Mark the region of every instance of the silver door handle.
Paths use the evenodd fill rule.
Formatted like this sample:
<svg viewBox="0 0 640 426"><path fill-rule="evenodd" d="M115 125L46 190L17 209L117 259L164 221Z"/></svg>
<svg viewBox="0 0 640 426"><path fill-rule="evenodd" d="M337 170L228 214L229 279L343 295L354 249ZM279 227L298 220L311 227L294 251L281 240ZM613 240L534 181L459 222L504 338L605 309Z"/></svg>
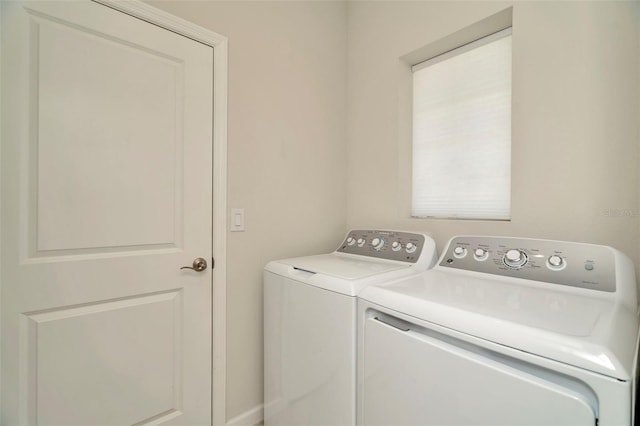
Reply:
<svg viewBox="0 0 640 426"><path fill-rule="evenodd" d="M203 258L196 258L193 262L192 266L184 266L179 269L191 269L195 271L200 272L206 270L207 266L207 261Z"/></svg>

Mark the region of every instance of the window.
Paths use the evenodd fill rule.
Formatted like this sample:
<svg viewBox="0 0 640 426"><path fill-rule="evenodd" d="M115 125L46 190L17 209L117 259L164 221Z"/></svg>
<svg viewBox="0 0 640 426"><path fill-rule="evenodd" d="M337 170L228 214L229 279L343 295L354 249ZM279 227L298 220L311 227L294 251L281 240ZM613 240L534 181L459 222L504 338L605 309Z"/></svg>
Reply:
<svg viewBox="0 0 640 426"><path fill-rule="evenodd" d="M511 166L511 29L508 28L413 66L413 149L412 216L420 217L502 220L510 220Z"/></svg>

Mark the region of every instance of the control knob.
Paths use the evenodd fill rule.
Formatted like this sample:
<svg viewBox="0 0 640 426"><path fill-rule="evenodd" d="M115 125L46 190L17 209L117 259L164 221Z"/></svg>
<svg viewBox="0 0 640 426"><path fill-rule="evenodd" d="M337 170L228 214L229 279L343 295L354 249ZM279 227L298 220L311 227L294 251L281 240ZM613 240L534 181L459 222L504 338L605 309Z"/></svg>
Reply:
<svg viewBox="0 0 640 426"><path fill-rule="evenodd" d="M417 247L415 244L409 242L409 243L406 244L405 249L407 253L412 253L416 251Z"/></svg>
<svg viewBox="0 0 640 426"><path fill-rule="evenodd" d="M357 241L358 248L359 247L364 247L364 246L366 242L364 238L359 238Z"/></svg>
<svg viewBox="0 0 640 426"><path fill-rule="evenodd" d="M482 261L487 259L488 257L488 251L482 248L477 248L474 252L474 258L479 261Z"/></svg>
<svg viewBox="0 0 640 426"><path fill-rule="evenodd" d="M466 256L467 252L466 248L465 248L461 246L458 246L454 248L453 253L456 258L463 258Z"/></svg>
<svg viewBox="0 0 640 426"><path fill-rule="evenodd" d="M513 268L518 269L522 267L526 264L528 259L525 253L520 250L516 249L509 249L506 253L503 258L503 262L508 266Z"/></svg>
<svg viewBox="0 0 640 426"><path fill-rule="evenodd" d="M551 269L555 270L559 270L563 269L566 265L565 261L561 256L557 255L552 255L547 259L548 267Z"/></svg>
<svg viewBox="0 0 640 426"><path fill-rule="evenodd" d="M402 246L402 244L398 241L394 241L391 246L391 247L393 251L397 251L401 250Z"/></svg>
<svg viewBox="0 0 640 426"><path fill-rule="evenodd" d="M353 246L355 244L356 240L351 236L349 236L346 241L347 245L349 246Z"/></svg>
<svg viewBox="0 0 640 426"><path fill-rule="evenodd" d="M562 265L563 261L563 260L560 256L556 255L553 255L548 258L550 264L557 267Z"/></svg>
<svg viewBox="0 0 640 426"><path fill-rule="evenodd" d="M372 247L376 250L379 251L384 247L384 243L385 243L384 239L380 237L376 237L378 238L374 238L371 243Z"/></svg>

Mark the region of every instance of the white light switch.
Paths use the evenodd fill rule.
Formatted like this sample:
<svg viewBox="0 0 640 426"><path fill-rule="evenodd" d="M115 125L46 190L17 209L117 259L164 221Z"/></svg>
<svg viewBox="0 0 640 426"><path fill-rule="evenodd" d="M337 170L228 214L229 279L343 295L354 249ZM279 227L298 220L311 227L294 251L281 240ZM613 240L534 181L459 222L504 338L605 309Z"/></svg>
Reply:
<svg viewBox="0 0 640 426"><path fill-rule="evenodd" d="M244 209L240 208L232 208L231 211L231 219L230 223L231 223L230 231L235 232L239 232L244 231Z"/></svg>

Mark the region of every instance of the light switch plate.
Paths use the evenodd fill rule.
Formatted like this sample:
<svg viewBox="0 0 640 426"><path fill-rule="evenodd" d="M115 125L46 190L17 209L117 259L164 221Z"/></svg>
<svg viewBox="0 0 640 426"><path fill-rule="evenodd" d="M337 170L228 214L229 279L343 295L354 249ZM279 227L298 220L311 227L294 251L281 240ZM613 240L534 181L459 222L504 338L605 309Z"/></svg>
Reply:
<svg viewBox="0 0 640 426"><path fill-rule="evenodd" d="M244 208L231 208L230 229L231 232L244 232Z"/></svg>

